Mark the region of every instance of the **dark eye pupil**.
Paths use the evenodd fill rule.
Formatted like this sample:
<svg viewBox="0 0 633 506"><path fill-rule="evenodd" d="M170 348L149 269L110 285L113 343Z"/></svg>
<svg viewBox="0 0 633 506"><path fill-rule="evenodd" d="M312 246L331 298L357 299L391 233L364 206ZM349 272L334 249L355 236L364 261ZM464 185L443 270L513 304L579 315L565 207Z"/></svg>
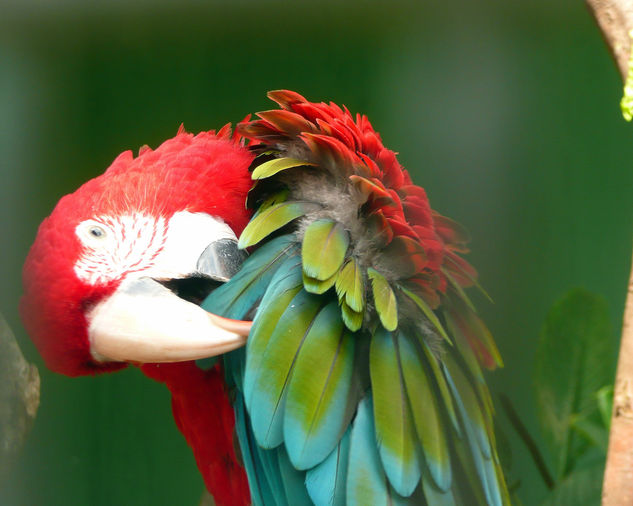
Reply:
<svg viewBox="0 0 633 506"><path fill-rule="evenodd" d="M94 227L90 229L89 233L95 237L102 237L104 234L103 230L97 227Z"/></svg>

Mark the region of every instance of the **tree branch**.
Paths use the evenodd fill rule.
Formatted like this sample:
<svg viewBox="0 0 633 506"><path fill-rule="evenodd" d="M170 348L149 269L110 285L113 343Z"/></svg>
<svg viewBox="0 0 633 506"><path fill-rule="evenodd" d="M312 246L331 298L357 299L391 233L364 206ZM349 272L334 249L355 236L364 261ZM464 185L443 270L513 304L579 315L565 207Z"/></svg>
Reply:
<svg viewBox="0 0 633 506"><path fill-rule="evenodd" d="M36 367L25 360L6 321L0 313L0 482L2 482L20 450L28 432L31 427L39 405L40 383L39 373Z"/></svg>
<svg viewBox="0 0 633 506"><path fill-rule="evenodd" d="M620 348L614 391L614 400L608 450L602 494L602 506L629 506L633 504L633 265L632 268L625 307ZM633 76L629 68L633 63L631 56L631 42L633 38L633 0L585 0L598 24L616 62L623 80L626 84L622 108L625 119L629 120L631 116L630 104L626 100L633 90L629 90Z"/></svg>
<svg viewBox="0 0 633 506"><path fill-rule="evenodd" d="M629 282L624 315L621 342L614 391L614 399L608 451L602 495L602 506L612 506L629 505L633 504L633 268Z"/></svg>
<svg viewBox="0 0 633 506"><path fill-rule="evenodd" d="M588 6L601 30L603 36L615 60L623 80L625 82L628 72L628 66L631 44L631 38L629 34L633 28L633 0L585 0Z"/></svg>

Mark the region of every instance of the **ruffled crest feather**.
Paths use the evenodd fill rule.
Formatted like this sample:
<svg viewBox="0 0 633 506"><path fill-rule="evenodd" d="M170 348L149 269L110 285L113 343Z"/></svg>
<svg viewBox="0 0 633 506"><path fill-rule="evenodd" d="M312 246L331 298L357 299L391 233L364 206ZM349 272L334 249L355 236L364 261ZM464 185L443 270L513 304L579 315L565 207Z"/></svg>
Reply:
<svg viewBox="0 0 633 506"><path fill-rule="evenodd" d="M374 129L366 116L358 114L354 118L347 109L332 103L311 103L299 94L288 90L279 90L267 95L282 108L258 113L258 119L237 124L237 132L251 140L251 148L259 152L274 149L279 157L295 155L298 150L310 164L320 166L337 178L344 178L360 195L364 211L368 217L381 216L380 220L372 219L372 223L390 229L380 234L387 239L385 246L395 237L405 237L414 241L426 252L426 262L415 262L416 272L412 273L410 281L425 288L422 295L434 307L447 285L443 270L447 269L455 274L455 279L463 286L472 285L477 276L475 271L468 263L453 252L466 253L467 234L462 226L432 210L424 189L412 184L409 174L399 163L394 152L384 147L380 136ZM431 272L442 281L431 286L427 284ZM453 253L448 263L443 259L448 252Z"/></svg>

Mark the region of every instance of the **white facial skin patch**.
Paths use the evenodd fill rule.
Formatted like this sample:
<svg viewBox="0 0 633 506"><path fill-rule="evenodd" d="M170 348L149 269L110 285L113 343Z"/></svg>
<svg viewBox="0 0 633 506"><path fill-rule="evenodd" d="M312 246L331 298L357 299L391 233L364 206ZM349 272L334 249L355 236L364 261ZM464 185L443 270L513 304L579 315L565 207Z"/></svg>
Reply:
<svg viewBox="0 0 633 506"><path fill-rule="evenodd" d="M99 216L82 222L76 227L75 232L84 248L74 267L77 277L88 284L97 285L126 278L136 273L155 278L180 278L196 272L196 266L198 259L206 247L213 242L223 239L237 240L232 230L222 220L203 213L191 213L187 211L181 211L173 215L168 221L163 217L158 217L137 213L115 216Z"/></svg>

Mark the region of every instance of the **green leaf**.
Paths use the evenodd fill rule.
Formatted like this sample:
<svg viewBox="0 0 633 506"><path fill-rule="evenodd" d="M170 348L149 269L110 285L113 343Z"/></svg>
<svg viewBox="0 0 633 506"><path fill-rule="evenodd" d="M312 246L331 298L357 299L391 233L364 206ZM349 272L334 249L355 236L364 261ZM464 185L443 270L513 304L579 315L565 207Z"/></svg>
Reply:
<svg viewBox="0 0 633 506"><path fill-rule="evenodd" d="M317 220L310 224L305 232L302 244L302 251L303 269L306 275L317 280L325 281L335 275L340 269L349 245L349 235L339 223L331 220Z"/></svg>
<svg viewBox="0 0 633 506"><path fill-rule="evenodd" d="M318 204L299 201L290 201L273 205L256 215L249 223L242 233L238 244L239 248L243 249L254 245L273 232L279 229L293 220L320 207Z"/></svg>
<svg viewBox="0 0 633 506"><path fill-rule="evenodd" d="M565 506L588 505L596 505L600 504L603 473L603 468L602 464L598 464L572 472L565 479L561 481L545 500L541 506Z"/></svg>
<svg viewBox="0 0 633 506"><path fill-rule="evenodd" d="M397 307L395 295L388 282L376 269L369 268L367 272L372 284L372 290L374 299L375 307L381 322L385 329L392 331L396 329L398 324L398 320Z"/></svg>
<svg viewBox="0 0 633 506"><path fill-rule="evenodd" d="M611 384L602 388L596 392L596 399L598 404L598 408L603 426L609 431L610 429L611 419L613 408L613 404L614 386Z"/></svg>
<svg viewBox="0 0 633 506"><path fill-rule="evenodd" d="M601 450L605 457L607 452L609 434L605 428L599 424L585 417L578 416L580 417L573 417L570 423L570 425L575 431L589 442L593 446Z"/></svg>
<svg viewBox="0 0 633 506"><path fill-rule="evenodd" d="M575 451L577 435L573 433L571 425L572 419L582 412L590 411L596 407L596 393L606 384L611 383L614 369L614 348L607 304L602 298L582 289L574 289L568 293L552 307L547 316L541 334L535 357L535 382L539 416L545 438L554 457L556 479L561 480L575 465L574 458L581 456Z"/></svg>
<svg viewBox="0 0 633 506"><path fill-rule="evenodd" d="M284 170L295 167L302 166L315 165L305 161L292 158L276 158L263 163L255 168L251 176L253 180L268 178Z"/></svg>

